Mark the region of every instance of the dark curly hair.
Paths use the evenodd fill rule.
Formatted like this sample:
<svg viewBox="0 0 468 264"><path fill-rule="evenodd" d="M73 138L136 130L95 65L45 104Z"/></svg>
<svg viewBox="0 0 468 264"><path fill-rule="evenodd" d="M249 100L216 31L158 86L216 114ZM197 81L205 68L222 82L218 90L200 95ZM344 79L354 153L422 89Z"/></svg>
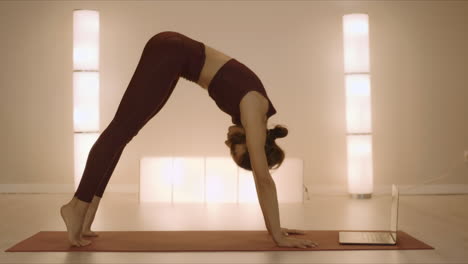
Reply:
<svg viewBox="0 0 468 264"><path fill-rule="evenodd" d="M283 150L276 144L275 139L280 138L286 137L288 133L288 129L281 125L276 125L273 129L269 129L266 131L267 135L266 134L265 152L269 169L276 169L280 167L285 158L285 154ZM242 168L247 170L252 171L252 167L248 150L237 160L234 159L237 165ZM244 134L236 133L231 136L230 140L232 143L230 146L231 154L234 153L236 143L237 144L245 144L246 142ZM273 166L278 165L275 167Z"/></svg>

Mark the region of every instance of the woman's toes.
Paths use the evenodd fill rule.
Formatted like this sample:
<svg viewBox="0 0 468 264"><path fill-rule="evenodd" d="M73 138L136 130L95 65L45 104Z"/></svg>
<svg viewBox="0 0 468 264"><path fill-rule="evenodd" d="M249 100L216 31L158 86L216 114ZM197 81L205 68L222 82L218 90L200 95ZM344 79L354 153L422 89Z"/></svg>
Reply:
<svg viewBox="0 0 468 264"><path fill-rule="evenodd" d="M86 246L92 243L91 242L90 240L81 239L79 242L80 246Z"/></svg>
<svg viewBox="0 0 468 264"><path fill-rule="evenodd" d="M81 246L79 242L76 240L70 240L70 244L75 247L80 247Z"/></svg>
<svg viewBox="0 0 468 264"><path fill-rule="evenodd" d="M61 206L60 212L66 226L68 235L68 239L71 245L77 247L89 245L92 241L82 239L80 232L83 228L82 228L84 217L84 215L80 213L75 211L73 207L67 205Z"/></svg>
<svg viewBox="0 0 468 264"><path fill-rule="evenodd" d="M97 233L89 230L90 231L83 231L82 234L84 236L91 237L95 237L99 236Z"/></svg>

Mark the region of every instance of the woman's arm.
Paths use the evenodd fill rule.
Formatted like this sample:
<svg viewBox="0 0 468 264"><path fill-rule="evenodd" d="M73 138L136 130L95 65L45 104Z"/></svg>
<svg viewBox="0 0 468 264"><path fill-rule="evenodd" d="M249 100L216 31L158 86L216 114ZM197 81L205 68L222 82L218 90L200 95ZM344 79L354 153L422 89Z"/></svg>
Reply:
<svg viewBox="0 0 468 264"><path fill-rule="evenodd" d="M270 234L275 241L282 237L276 188L275 184L270 174L264 149L266 138L266 128L265 115L257 114L262 112L253 110L248 112L248 114L241 115L241 121L245 130L246 138L246 145L250 156L257 193L260 205L263 213L266 226Z"/></svg>
<svg viewBox="0 0 468 264"><path fill-rule="evenodd" d="M257 175L255 178L257 193L259 201L263 214L266 225L269 233L276 242L283 236L280 225L280 221L278 204L276 186L273 180L271 179L267 181L259 181Z"/></svg>

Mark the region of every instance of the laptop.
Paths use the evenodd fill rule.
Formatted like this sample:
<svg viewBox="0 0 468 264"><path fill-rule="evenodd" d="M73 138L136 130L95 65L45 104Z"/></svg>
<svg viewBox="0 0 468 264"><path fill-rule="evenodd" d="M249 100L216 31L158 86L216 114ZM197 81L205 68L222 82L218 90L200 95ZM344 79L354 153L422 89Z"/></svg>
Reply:
<svg viewBox="0 0 468 264"><path fill-rule="evenodd" d="M339 244L361 244L384 245L396 245L397 241L398 212L399 192L397 186L393 184L392 187L392 195L391 216L390 231L386 232L363 232L359 231L339 232Z"/></svg>

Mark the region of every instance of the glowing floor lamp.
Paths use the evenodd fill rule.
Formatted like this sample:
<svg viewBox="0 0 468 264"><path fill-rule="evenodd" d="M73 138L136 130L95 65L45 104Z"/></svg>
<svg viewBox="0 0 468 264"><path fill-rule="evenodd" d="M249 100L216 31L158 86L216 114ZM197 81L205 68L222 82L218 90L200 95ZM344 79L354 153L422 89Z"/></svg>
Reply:
<svg viewBox="0 0 468 264"><path fill-rule="evenodd" d="M372 146L371 105L370 74L369 43L369 18L367 14L348 14L343 16L344 58L345 85L346 93L346 117L347 127L348 191L353 198L362 199L367 199L372 197L373 187L373 169Z"/></svg>
<svg viewBox="0 0 468 264"><path fill-rule="evenodd" d="M90 10L73 10L73 112L74 134L74 174L75 192L79 184L90 150L99 136L99 15L98 11Z"/></svg>

